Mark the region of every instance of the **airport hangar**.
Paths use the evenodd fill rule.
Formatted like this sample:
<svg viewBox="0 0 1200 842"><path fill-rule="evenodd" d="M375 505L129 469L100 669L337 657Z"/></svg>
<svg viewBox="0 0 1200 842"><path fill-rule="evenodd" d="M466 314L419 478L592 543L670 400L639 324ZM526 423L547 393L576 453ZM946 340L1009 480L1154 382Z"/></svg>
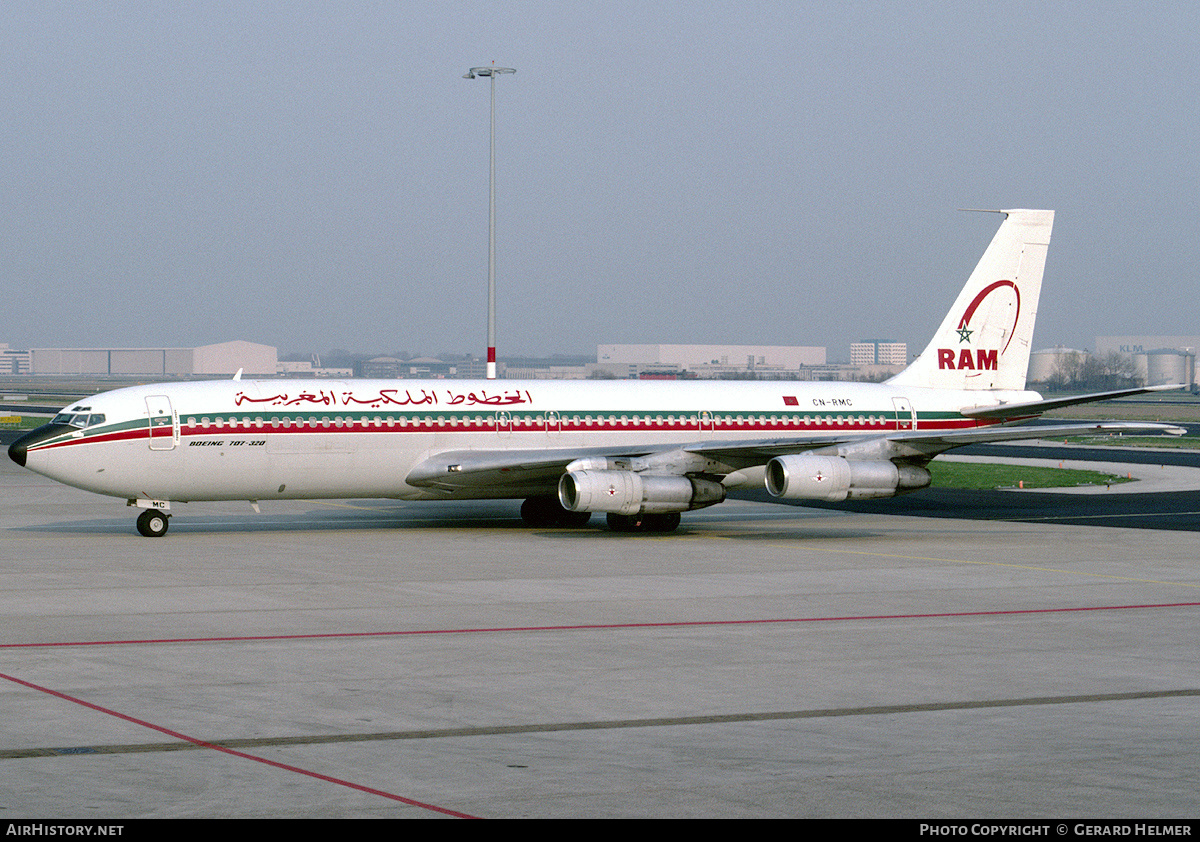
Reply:
<svg viewBox="0 0 1200 842"><path fill-rule="evenodd" d="M232 375L240 369L246 377L276 375L278 364L276 348L239 340L191 348L43 348L29 350L28 374L34 375L159 376L163 377Z"/></svg>

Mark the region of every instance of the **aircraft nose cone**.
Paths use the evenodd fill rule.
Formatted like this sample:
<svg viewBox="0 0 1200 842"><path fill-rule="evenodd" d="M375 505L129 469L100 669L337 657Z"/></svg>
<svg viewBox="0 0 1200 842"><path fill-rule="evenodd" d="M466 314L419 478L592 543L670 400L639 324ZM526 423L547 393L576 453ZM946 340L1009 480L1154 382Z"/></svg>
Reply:
<svg viewBox="0 0 1200 842"><path fill-rule="evenodd" d="M59 434L64 429L64 425L46 424L31 431L20 437L9 446L8 455L13 461L22 467L26 467L28 449L45 440Z"/></svg>
<svg viewBox="0 0 1200 842"><path fill-rule="evenodd" d="M25 467L26 463L27 449L26 439L28 438L28 433L18 439L9 446L8 451L9 457L20 466Z"/></svg>

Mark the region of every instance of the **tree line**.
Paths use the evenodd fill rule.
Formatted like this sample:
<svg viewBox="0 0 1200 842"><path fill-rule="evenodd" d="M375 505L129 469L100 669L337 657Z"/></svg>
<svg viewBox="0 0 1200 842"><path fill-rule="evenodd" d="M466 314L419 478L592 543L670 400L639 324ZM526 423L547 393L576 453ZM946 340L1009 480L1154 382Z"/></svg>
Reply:
<svg viewBox="0 0 1200 842"><path fill-rule="evenodd" d="M1049 377L1044 382L1046 389L1053 391L1106 391L1143 386L1143 379L1139 374L1132 356L1113 351L1102 356L1081 352L1071 352L1064 354Z"/></svg>

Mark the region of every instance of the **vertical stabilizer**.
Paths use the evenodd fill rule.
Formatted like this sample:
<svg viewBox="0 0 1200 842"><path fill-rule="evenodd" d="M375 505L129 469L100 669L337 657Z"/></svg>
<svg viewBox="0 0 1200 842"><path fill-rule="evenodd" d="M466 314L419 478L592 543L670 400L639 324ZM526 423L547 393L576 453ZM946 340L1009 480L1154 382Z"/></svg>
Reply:
<svg viewBox="0 0 1200 842"><path fill-rule="evenodd" d="M909 367L886 382L893 385L967 390L1024 389L1041 284L1054 215L1053 210L1004 210L1005 219L927 348Z"/></svg>

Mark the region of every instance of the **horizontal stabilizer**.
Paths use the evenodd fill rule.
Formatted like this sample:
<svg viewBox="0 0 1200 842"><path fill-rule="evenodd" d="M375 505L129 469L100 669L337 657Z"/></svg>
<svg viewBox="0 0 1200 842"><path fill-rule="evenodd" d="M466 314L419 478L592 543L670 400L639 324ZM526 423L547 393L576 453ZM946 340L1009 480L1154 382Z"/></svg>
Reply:
<svg viewBox="0 0 1200 842"><path fill-rule="evenodd" d="M1185 434L1186 429L1173 425L1147 422L1094 422L1085 423L1011 427L999 426L935 434L925 434L915 433L898 440L910 445L926 441L939 444L939 452L955 447L971 444L1007 441L1039 439L1054 439L1071 436L1154 434L1177 436ZM921 447L927 453L934 452Z"/></svg>
<svg viewBox="0 0 1200 842"><path fill-rule="evenodd" d="M1007 441L1062 438L1068 436L1126 435L1138 434L1179 436L1187 431L1183 428L1168 424L1149 422L1077 422L1031 426L1009 426L1000 424L960 430L922 430L894 431L878 436L863 438L829 436L733 442L713 442L687 446L686 451L721 459L733 465L757 465L774 456L825 448L861 454L868 453L878 458L925 459L960 446Z"/></svg>
<svg viewBox="0 0 1200 842"><path fill-rule="evenodd" d="M1186 388L1184 384L1171 384L1167 385L1137 388L1021 403L1008 403L989 406L964 408L959 411L965 416L984 419L1008 419L1035 416L1052 409L1114 399L1134 395L1152 392L1176 390Z"/></svg>

